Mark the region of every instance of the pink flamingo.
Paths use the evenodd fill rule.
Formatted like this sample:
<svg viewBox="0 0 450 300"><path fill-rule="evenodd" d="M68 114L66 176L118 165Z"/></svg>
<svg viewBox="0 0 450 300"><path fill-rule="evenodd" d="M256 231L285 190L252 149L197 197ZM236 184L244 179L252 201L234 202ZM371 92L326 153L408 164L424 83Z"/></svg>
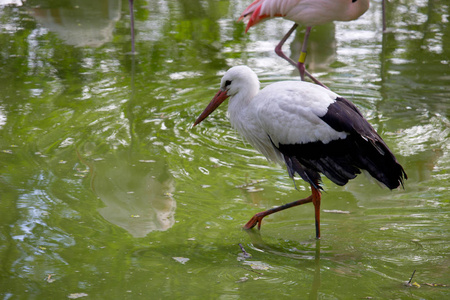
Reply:
<svg viewBox="0 0 450 300"><path fill-rule="evenodd" d="M306 57L307 42L312 26L319 25L334 21L349 21L357 19L369 9L369 0L256 0L248 6L241 15L239 19L247 23L246 30L264 20L277 17L282 17L295 23L275 48L275 52L281 57L299 69L301 79L304 80L305 74L318 84L326 87L306 71L304 65ZM285 55L282 50L282 46L299 24L306 25L306 30L298 63L297 63Z"/></svg>

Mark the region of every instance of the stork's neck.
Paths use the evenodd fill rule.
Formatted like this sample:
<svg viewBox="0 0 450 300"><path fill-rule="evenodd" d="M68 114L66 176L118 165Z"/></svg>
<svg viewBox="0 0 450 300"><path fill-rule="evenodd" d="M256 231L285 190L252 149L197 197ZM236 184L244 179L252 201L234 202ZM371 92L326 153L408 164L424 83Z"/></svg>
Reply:
<svg viewBox="0 0 450 300"><path fill-rule="evenodd" d="M265 97L260 97L259 90L260 85L258 79L252 84L248 84L231 98L229 101L228 111L231 125L239 132L241 136L261 153L270 161L283 161L279 151L274 148L260 122L260 117L258 117L258 107Z"/></svg>
<svg viewBox="0 0 450 300"><path fill-rule="evenodd" d="M260 85L259 81L254 81L252 82L243 83L240 88L236 94L230 97L229 102L228 111L230 119L230 122L234 128L238 130L242 134L243 125L251 119L253 119L254 111L251 107L252 107L252 103L255 97L259 91Z"/></svg>

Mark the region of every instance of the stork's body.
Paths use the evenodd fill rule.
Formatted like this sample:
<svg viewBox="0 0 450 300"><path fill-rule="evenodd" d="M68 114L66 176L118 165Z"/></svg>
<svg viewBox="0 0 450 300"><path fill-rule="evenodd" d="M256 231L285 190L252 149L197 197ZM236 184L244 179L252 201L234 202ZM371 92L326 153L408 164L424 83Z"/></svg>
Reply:
<svg viewBox="0 0 450 300"><path fill-rule="evenodd" d="M288 20L295 22L293 26L276 47L275 52L280 56L298 68L300 72L301 79L304 80L304 74L306 74L316 83L323 85L306 71L304 65L309 34L312 26L324 24L334 21L349 21L357 19L369 9L369 0L256 0L248 6L241 15L239 20L243 20L247 22L246 31L251 27L265 20L276 17L282 17ZM307 26L298 64L282 53L282 46L299 24Z"/></svg>
<svg viewBox="0 0 450 300"><path fill-rule="evenodd" d="M267 215L286 208L310 202L314 202L316 215L316 237L320 237L320 172L338 185L344 185L363 170L390 189L394 189L401 185L406 175L403 169L382 139L352 103L333 92L314 84L296 81L285 81L272 84L259 91L260 85L256 74L246 66L240 66L229 69L222 79L220 90L194 124L198 124L204 119L227 98L230 97L228 110L231 124L246 140L269 160L285 164L291 178L296 173L311 185L312 195L304 199L257 214L244 227L250 228L256 225L260 227L262 218Z"/></svg>

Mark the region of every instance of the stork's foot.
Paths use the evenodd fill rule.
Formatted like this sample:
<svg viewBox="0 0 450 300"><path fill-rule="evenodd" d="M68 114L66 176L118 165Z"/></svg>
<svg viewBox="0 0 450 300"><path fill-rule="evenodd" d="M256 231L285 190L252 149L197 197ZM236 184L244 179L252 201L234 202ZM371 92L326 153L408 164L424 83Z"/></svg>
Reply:
<svg viewBox="0 0 450 300"><path fill-rule="evenodd" d="M261 226L262 220L267 214L264 213L266 212L261 212L256 214L242 227L245 229L250 229L258 225L258 230L260 230Z"/></svg>

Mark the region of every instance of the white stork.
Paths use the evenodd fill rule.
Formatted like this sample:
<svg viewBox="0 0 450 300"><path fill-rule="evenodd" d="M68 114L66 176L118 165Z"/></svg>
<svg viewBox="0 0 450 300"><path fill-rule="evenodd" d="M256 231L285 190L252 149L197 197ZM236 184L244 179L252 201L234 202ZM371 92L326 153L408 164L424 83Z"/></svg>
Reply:
<svg viewBox="0 0 450 300"><path fill-rule="evenodd" d="M260 83L256 74L248 66L236 66L228 70L222 78L220 89L200 116L195 121L194 126L200 123L226 99L230 97L228 111L231 124L246 140L269 160L286 165L290 178L296 173L311 186L312 195L306 198L258 213L243 227L249 229L258 224L258 229L260 229L262 219L269 214L297 205L313 202L315 209L316 238L320 238L320 231L321 173L338 185L344 185L364 170L391 190L402 185L407 176L404 170L385 143L363 116L353 103L323 87L302 81L284 81L271 84L260 90Z"/></svg>

